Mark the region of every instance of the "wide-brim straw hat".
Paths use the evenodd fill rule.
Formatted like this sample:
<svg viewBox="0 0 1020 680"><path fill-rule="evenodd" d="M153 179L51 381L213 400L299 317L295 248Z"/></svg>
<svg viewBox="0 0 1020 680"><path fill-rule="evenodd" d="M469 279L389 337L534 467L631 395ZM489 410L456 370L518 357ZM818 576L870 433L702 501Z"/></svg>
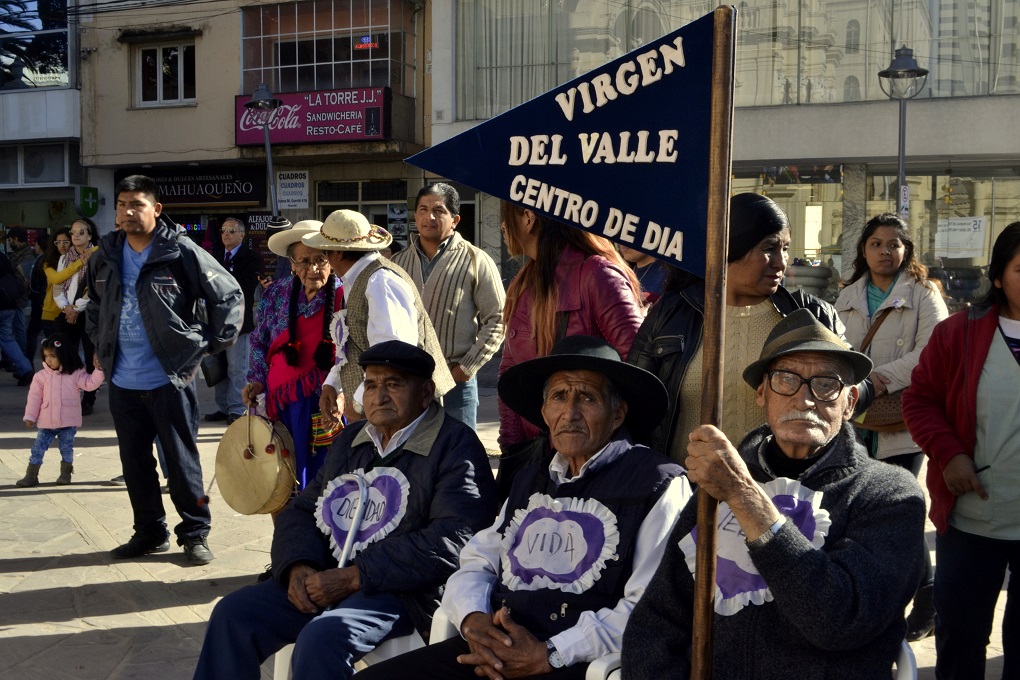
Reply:
<svg viewBox="0 0 1020 680"><path fill-rule="evenodd" d="M269 237L267 245L271 252L282 257L288 257L287 249L293 244L302 241L302 237L309 234L319 233L323 223L316 220L302 220L293 225L291 228L276 233Z"/></svg>
<svg viewBox="0 0 1020 680"><path fill-rule="evenodd" d="M302 240L307 246L323 250L340 251L378 251L389 246L392 242L392 236L385 229L370 224L367 219L359 212L343 209L332 212L326 219L318 233L305 235Z"/></svg>
<svg viewBox="0 0 1020 680"><path fill-rule="evenodd" d="M778 358L798 353L811 352L838 356L849 362L853 369L852 383L857 384L870 375L874 364L869 357L853 350L836 334L820 322L816 316L806 309L798 309L781 320L770 333L764 344L759 360L749 365L742 374L746 383L757 389L761 383L762 377L770 364Z"/></svg>
<svg viewBox="0 0 1020 680"><path fill-rule="evenodd" d="M498 393L505 405L544 431L549 429L542 416L543 390L549 377L560 371L588 370L605 375L621 394L629 406L624 424L636 439L650 432L659 425L667 409L668 393L662 382L653 373L624 362L614 348L603 340L587 336L580 335L563 338L554 345L550 355L526 361L507 369L498 381Z"/></svg>

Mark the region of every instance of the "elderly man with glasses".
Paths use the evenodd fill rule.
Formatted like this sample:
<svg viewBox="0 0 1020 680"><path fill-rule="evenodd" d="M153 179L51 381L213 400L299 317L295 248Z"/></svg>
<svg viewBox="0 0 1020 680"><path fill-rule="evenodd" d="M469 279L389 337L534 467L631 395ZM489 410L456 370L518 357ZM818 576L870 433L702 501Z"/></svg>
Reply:
<svg viewBox="0 0 1020 680"><path fill-rule="evenodd" d="M853 679L888 677L906 631L904 611L920 580L924 498L914 478L905 470L870 459L849 425L858 396L856 385L871 372L871 359L850 349L807 310L797 310L778 323L765 342L761 356L742 373L766 412L766 424L750 432L737 449L718 428L704 424L690 433L687 463L690 480L719 500L713 677L717 679L816 677ZM687 677L691 656L697 501L693 499L680 515L659 568L629 620L623 643L623 678Z"/></svg>

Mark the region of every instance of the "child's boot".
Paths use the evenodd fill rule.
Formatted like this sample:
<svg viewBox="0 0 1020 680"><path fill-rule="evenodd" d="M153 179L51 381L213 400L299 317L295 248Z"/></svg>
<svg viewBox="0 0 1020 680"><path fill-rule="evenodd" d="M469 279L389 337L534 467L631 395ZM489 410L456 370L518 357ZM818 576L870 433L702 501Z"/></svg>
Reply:
<svg viewBox="0 0 1020 680"><path fill-rule="evenodd" d="M61 461L60 466L60 474L55 483L58 485L67 485L71 483L71 476L73 472L73 463Z"/></svg>
<svg viewBox="0 0 1020 680"><path fill-rule="evenodd" d="M27 471L25 477L15 482L16 486L21 487L32 487L37 486L39 482L38 477L38 473L41 467L41 464L28 464Z"/></svg>

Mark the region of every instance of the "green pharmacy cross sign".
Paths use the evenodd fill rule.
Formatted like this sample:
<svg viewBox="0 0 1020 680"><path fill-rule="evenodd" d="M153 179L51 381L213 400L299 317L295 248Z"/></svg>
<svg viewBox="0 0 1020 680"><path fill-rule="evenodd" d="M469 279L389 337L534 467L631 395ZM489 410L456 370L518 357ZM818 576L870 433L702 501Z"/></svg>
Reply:
<svg viewBox="0 0 1020 680"><path fill-rule="evenodd" d="M98 211L100 203L99 196L99 192L96 187L84 186L78 186L75 200L75 205L78 212L83 216L89 218L95 217Z"/></svg>

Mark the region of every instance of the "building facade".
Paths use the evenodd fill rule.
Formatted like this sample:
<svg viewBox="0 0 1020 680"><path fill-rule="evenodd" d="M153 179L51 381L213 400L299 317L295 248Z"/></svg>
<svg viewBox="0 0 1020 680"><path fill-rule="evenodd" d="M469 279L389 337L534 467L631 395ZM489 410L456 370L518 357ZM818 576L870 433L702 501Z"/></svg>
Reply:
<svg viewBox="0 0 1020 680"><path fill-rule="evenodd" d="M22 227L29 230L30 240L34 241L35 233L68 224L75 214L82 197L77 187L86 183L86 175L79 156L80 133L79 94L76 88L77 43L64 0L14 2L0 0L0 228ZM99 207L90 203L82 208L92 214Z"/></svg>
<svg viewBox="0 0 1020 680"><path fill-rule="evenodd" d="M245 219L256 244L273 209L266 167L263 126L268 126L281 214L292 221L323 217L336 208L355 208L406 237L406 202L422 179L401 161L422 147L416 66L423 9L399 0L268 2L244 3L229 0L192 7L152 2L142 8L97 10L82 22L82 45L91 52L82 78L83 164L110 172L110 183L131 172L150 174L160 181L167 213L212 248L219 222L230 214ZM281 105L269 113L247 110L244 105L263 82Z"/></svg>

